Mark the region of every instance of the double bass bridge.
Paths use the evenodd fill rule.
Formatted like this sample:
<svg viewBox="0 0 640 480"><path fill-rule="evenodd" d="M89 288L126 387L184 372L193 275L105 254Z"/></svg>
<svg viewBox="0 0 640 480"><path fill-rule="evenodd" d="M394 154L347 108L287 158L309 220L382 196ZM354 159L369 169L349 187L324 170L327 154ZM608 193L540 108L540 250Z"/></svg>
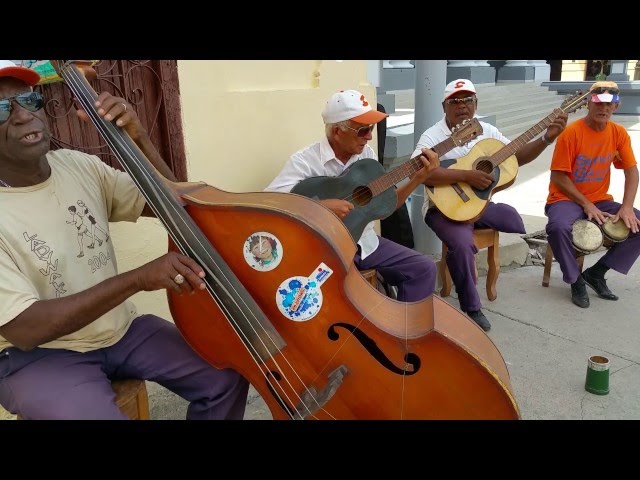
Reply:
<svg viewBox="0 0 640 480"><path fill-rule="evenodd" d="M306 418L313 415L327 403L335 393L342 383L344 377L348 372L347 366L341 365L329 374L326 386L319 392L312 386L306 389L300 396L301 401L295 408L295 418Z"/></svg>

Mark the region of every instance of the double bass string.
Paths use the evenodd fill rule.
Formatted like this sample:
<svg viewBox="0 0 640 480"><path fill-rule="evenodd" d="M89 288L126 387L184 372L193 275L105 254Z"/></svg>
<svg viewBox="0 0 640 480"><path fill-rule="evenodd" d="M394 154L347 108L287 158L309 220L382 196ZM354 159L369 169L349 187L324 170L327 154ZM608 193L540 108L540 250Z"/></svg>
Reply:
<svg viewBox="0 0 640 480"><path fill-rule="evenodd" d="M96 112L91 100L95 101L97 97L89 86L82 83L87 81L74 66L61 69L61 73L69 73L65 76L70 88L105 140L120 159L122 164L128 171L142 193L147 196L149 192L142 188L138 177L132 173L130 164L122 157L122 153L118 147L129 154L129 160L138 167L142 175L158 197L164 197L166 201L161 203L165 211L163 215L149 199L147 203L159 219L164 219L169 234L183 254L187 254L186 242L184 238L184 234L176 223L176 218L166 209L169 205L183 222L196 241L200 241L180 213L186 216L186 212L177 211L174 198L169 196L152 174L143 167L141 162L136 157L135 150L124 139L122 134L111 122L107 123ZM280 391L295 409L295 404L289 396L278 384L274 385L258 359L259 355L256 348L248 338L236 321L226 305L205 278L208 292L216 299L216 303L223 312L228 321L232 323L237 334L244 339L243 343L254 361L271 387L274 394L280 397ZM201 266L207 269L210 276L235 304L242 313L266 351L270 351L264 343L263 336L257 334L255 325L246 314L217 276L207 266L207 262L200 261ZM274 356L269 354L272 360L293 392L298 398L299 404L307 408L307 413L311 414ZM275 347L276 343L262 326L262 331ZM308 395L315 400L317 405L321 408L311 391L305 386ZM295 369L282 353L282 357L295 374ZM219 270L232 288L234 287L221 269ZM290 413L293 418L293 412L303 418L301 413L296 410ZM209 255L209 260L217 266L216 261ZM304 386L303 381L296 372L296 376ZM251 308L243 301L244 305L250 312ZM242 297L234 288L237 298ZM251 312L253 318L258 324L255 314ZM209 253L202 245L205 254ZM120 133L120 140L115 134Z"/></svg>

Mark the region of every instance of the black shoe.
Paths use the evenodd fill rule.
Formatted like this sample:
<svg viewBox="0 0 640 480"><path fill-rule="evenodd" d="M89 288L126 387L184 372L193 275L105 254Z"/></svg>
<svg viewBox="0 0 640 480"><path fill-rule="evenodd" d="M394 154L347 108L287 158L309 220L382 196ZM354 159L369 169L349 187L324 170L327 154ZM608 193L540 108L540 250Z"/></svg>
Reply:
<svg viewBox="0 0 640 480"><path fill-rule="evenodd" d="M489 331L491 327L490 323L481 310L476 311L470 311L466 314L477 324L485 331Z"/></svg>
<svg viewBox="0 0 640 480"><path fill-rule="evenodd" d="M589 273L589 268L582 273L582 277L585 283L593 289L597 293L599 297L609 300L617 301L619 297L612 293L608 287L604 278L596 278Z"/></svg>
<svg viewBox="0 0 640 480"><path fill-rule="evenodd" d="M571 285L572 300L574 304L582 308L588 308L590 304L585 282L581 276Z"/></svg>

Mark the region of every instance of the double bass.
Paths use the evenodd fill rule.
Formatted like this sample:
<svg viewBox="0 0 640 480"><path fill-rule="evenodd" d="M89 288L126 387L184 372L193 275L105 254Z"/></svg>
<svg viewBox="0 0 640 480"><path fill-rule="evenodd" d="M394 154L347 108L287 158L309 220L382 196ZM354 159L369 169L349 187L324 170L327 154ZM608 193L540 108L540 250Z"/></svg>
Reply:
<svg viewBox="0 0 640 480"><path fill-rule="evenodd" d="M353 263L356 246L347 228L330 210L314 200L296 194L268 192L230 193L202 183L179 197L122 129L98 116L93 105L97 95L87 80L87 66L73 61L55 61L57 70L124 168L130 174L169 235L169 249L191 257L204 269L206 289L191 295L178 295L168 290L168 303L175 323L189 345L214 367L235 369L251 383L264 400L274 419L520 419L520 413L511 387L508 370L498 349L484 332L457 309L435 295L419 302L403 303L388 298L366 282ZM268 259L258 258L269 252Z"/></svg>

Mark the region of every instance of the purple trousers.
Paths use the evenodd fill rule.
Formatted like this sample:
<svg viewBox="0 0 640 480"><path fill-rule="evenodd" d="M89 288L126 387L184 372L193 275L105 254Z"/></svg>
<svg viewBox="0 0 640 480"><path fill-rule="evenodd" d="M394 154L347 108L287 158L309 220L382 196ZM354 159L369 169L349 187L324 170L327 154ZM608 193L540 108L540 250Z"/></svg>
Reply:
<svg viewBox="0 0 640 480"><path fill-rule="evenodd" d="M124 337L113 346L83 353L60 349L37 348L27 352L12 347L0 352L0 403L5 409L26 419L126 419L115 403L115 395L110 385L110 379L137 378L156 382L189 401L186 419L243 419L249 383L232 369L215 369L189 347L174 324L153 315L145 315L135 319Z"/></svg>
<svg viewBox="0 0 640 480"><path fill-rule="evenodd" d="M418 252L380 236L378 249L361 261L359 248L354 259L356 267L360 270L375 268L389 285L397 286L398 291L397 300L405 302L413 302L423 300L434 293L436 276L436 266L432 259Z"/></svg>
<svg viewBox="0 0 640 480"><path fill-rule="evenodd" d="M586 219L587 217L582 208L574 202L566 200L546 205L545 210L548 220L546 227L548 242L551 247L563 274L563 281L570 284L577 280L580 273L574 252L572 240L572 227L574 222L579 219ZM640 254L640 233L631 233L625 241L613 245L599 261L609 268L626 275ZM618 202L611 201L595 202L595 206L602 211L612 214L616 214L621 206ZM640 212L634 208L635 215L640 219Z"/></svg>
<svg viewBox="0 0 640 480"><path fill-rule="evenodd" d="M449 219L438 210L434 208L429 209L425 217L425 222L448 248L446 262L459 299L461 310L466 312L480 310L482 306L475 282L475 255L479 252L473 241L473 228L489 228L508 233L525 233L524 223L515 208L507 204L489 202L481 217L474 223L467 223L455 222Z"/></svg>

